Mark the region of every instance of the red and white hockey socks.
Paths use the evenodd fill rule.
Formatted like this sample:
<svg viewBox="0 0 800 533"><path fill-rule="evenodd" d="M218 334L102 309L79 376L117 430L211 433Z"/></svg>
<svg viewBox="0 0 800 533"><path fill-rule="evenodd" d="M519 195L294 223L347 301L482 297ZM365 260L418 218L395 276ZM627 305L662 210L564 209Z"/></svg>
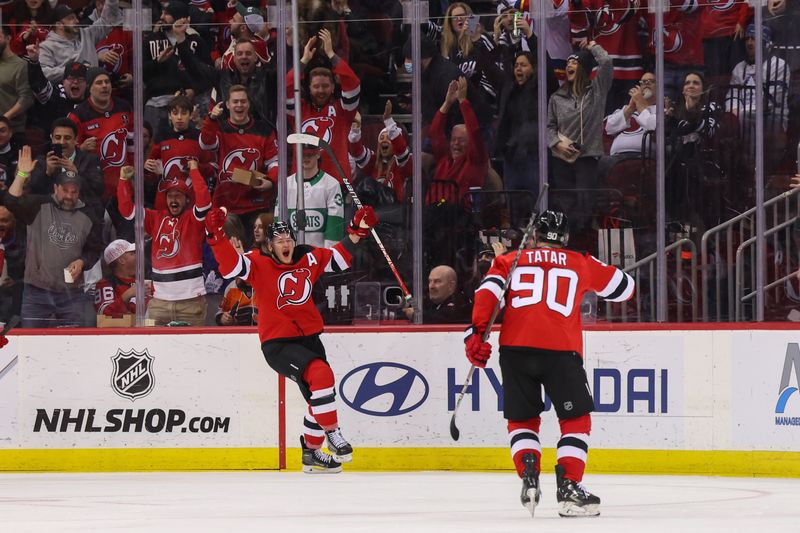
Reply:
<svg viewBox="0 0 800 533"><path fill-rule="evenodd" d="M524 465L522 461L522 457L525 453L534 452L536 459L536 469L539 473L541 462L541 446L538 435L541 422L541 418L537 417L522 421L513 421L509 420L507 425L510 442L511 454L518 474L521 478L524 470Z"/></svg>
<svg viewBox="0 0 800 533"><path fill-rule="evenodd" d="M588 452L589 436L591 429L591 416L587 414L580 417L559 421L561 429L561 437L557 445L557 462L564 467L565 471L564 477L577 482L581 481L585 470Z"/></svg>
<svg viewBox="0 0 800 533"><path fill-rule="evenodd" d="M303 374L303 378L311 391L311 397L309 401L309 413L305 416L304 425L304 434L307 446L312 449L321 447L325 438L325 430L329 431L338 428L338 422L335 398L334 376L330 366L321 359L314 359L306 368Z"/></svg>

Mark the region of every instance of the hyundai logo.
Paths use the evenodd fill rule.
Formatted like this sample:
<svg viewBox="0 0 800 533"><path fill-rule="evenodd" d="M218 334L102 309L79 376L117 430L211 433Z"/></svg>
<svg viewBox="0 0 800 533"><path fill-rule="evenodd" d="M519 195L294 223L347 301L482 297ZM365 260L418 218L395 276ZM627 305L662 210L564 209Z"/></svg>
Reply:
<svg viewBox="0 0 800 533"><path fill-rule="evenodd" d="M373 416L398 416L414 410L424 403L429 393L429 385L421 373L410 367L402 364L389 362L378 362L364 365L350 371L342 380L340 386L340 394L344 402L356 411Z"/></svg>

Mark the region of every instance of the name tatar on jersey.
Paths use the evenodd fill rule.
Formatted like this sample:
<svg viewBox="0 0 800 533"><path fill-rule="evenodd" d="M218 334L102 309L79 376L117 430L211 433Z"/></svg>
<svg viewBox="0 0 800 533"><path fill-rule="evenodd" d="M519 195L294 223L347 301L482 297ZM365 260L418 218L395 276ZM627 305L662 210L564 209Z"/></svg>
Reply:
<svg viewBox="0 0 800 533"><path fill-rule="evenodd" d="M536 250L523 252L527 255L528 262L538 263L547 262L562 266L567 266L567 253L551 249L538 249Z"/></svg>
<svg viewBox="0 0 800 533"><path fill-rule="evenodd" d="M177 256L180 250L180 232L177 227L178 219L171 217L165 217L162 221L157 234L157 248L155 252L157 258L171 258Z"/></svg>
<svg viewBox="0 0 800 533"><path fill-rule="evenodd" d="M310 298L312 290L311 271L306 268L303 268L285 272L280 275L277 281L278 287L278 296L276 304L278 309L282 308L289 305L302 305ZM309 253L307 255L310 266L317 263L316 259Z"/></svg>

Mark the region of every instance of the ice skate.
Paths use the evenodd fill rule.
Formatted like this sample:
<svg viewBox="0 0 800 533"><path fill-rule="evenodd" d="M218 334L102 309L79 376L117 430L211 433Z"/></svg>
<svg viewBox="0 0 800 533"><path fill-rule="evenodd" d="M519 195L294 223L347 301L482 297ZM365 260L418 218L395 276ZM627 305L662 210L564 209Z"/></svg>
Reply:
<svg viewBox="0 0 800 533"><path fill-rule="evenodd" d="M559 515L563 517L590 517L599 516L600 498L590 493L583 485L579 483L564 477L564 467L560 465L555 466L557 481L557 499L559 506Z"/></svg>
<svg viewBox="0 0 800 533"><path fill-rule="evenodd" d="M536 456L532 453L527 453L523 455L522 460L525 467L522 474L522 489L520 499L522 504L530 513L533 518L535 509L539 502L541 493L539 486L539 475L535 468L536 464Z"/></svg>
<svg viewBox="0 0 800 533"><path fill-rule="evenodd" d="M328 448L335 459L341 463L351 462L353 450L351 446L343 437L339 428L326 432L328 443Z"/></svg>
<svg viewBox="0 0 800 533"><path fill-rule="evenodd" d="M300 439L302 450L302 454L303 472L311 474L323 474L340 473L342 470L341 464L335 460L333 456L320 449L312 449L307 447L303 435Z"/></svg>

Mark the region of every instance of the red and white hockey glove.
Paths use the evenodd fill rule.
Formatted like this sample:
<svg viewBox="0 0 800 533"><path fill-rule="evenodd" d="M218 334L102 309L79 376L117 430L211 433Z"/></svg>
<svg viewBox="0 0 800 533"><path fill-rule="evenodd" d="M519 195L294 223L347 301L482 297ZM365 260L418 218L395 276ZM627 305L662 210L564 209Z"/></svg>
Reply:
<svg viewBox="0 0 800 533"><path fill-rule="evenodd" d="M491 355L492 348L491 344L482 340L482 334L472 327L467 330L467 336L465 340L465 350L466 356L470 363L475 366L481 368L485 367Z"/></svg>
<svg viewBox="0 0 800 533"><path fill-rule="evenodd" d="M220 208L212 208L205 217L205 226L208 239L213 242L216 242L222 239L226 238L223 228L226 218L226 212Z"/></svg>
<svg viewBox="0 0 800 533"><path fill-rule="evenodd" d="M351 223L347 228L347 233L356 235L361 238L365 238L369 235L371 228L377 224L378 218L374 210L371 206L364 206L356 212Z"/></svg>

